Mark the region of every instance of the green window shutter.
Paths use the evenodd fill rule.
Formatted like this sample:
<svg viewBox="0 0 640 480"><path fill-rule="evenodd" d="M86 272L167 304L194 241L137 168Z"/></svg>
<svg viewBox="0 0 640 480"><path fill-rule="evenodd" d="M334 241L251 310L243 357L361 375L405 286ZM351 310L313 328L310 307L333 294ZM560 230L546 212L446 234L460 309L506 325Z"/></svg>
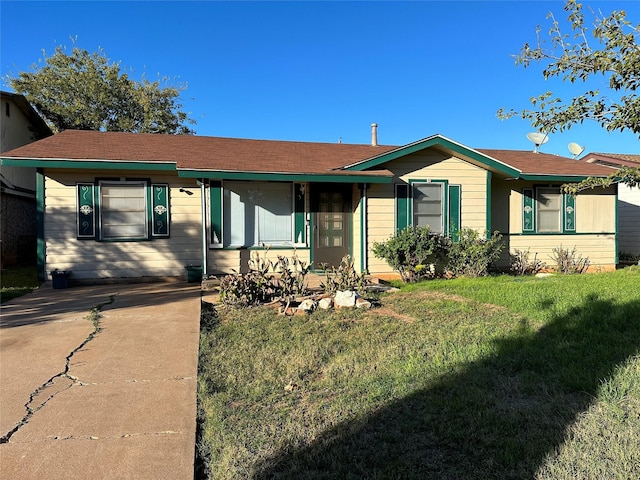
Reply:
<svg viewBox="0 0 640 480"><path fill-rule="evenodd" d="M448 221L449 235L454 241L458 241L458 234L460 229L461 207L461 189L460 185L449 185L448 188L449 197L448 210L449 208L448 217Z"/></svg>
<svg viewBox="0 0 640 480"><path fill-rule="evenodd" d="M570 194L563 194L564 200L564 231L570 233L575 233L576 229L575 222L575 196Z"/></svg>
<svg viewBox="0 0 640 480"><path fill-rule="evenodd" d="M306 234L305 211L305 185L296 183L294 187L294 244L299 245L306 245Z"/></svg>
<svg viewBox="0 0 640 480"><path fill-rule="evenodd" d="M222 215L222 181L210 181L210 210L211 232L211 244L222 246L222 224L223 220Z"/></svg>
<svg viewBox="0 0 640 480"><path fill-rule="evenodd" d="M409 205L410 206L409 190L410 186L406 184L398 184L395 186L396 202L396 231L399 232L405 229L410 223L409 219L410 213Z"/></svg>
<svg viewBox="0 0 640 480"><path fill-rule="evenodd" d="M169 237L170 233L169 188L167 184L154 184L151 186L152 198L152 237Z"/></svg>
<svg viewBox="0 0 640 480"><path fill-rule="evenodd" d="M522 233L531 233L535 232L535 222L534 193L533 189L523 189L522 194L523 201L522 218Z"/></svg>
<svg viewBox="0 0 640 480"><path fill-rule="evenodd" d="M95 192L96 188L93 183L77 183L77 239L96 239L96 211Z"/></svg>

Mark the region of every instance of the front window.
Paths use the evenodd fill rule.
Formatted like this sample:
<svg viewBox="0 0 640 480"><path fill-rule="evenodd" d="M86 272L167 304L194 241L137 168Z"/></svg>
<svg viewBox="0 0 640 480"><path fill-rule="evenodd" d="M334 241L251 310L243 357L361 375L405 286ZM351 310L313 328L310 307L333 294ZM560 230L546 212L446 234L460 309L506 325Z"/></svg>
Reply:
<svg viewBox="0 0 640 480"><path fill-rule="evenodd" d="M287 245L291 245L293 241L293 185L289 183L267 182L244 182L226 181L224 185L224 199L223 203L224 215L224 245L231 246Z"/></svg>
<svg viewBox="0 0 640 480"><path fill-rule="evenodd" d="M562 232L562 195L559 188L536 188L537 215L537 232Z"/></svg>
<svg viewBox="0 0 640 480"><path fill-rule="evenodd" d="M444 233L443 211L443 183L413 183L413 224L417 226L429 226L432 232L440 233Z"/></svg>
<svg viewBox="0 0 640 480"><path fill-rule="evenodd" d="M114 183L100 182L100 213L101 217L100 228L102 240L133 239L148 239L146 183L142 182L120 182Z"/></svg>

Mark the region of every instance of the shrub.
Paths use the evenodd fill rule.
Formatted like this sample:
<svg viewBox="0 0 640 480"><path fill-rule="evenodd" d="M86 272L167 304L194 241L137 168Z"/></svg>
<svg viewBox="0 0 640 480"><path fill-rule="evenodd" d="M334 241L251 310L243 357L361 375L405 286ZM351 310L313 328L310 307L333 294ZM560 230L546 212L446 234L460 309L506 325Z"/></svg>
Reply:
<svg viewBox="0 0 640 480"><path fill-rule="evenodd" d="M498 232L494 232L490 238L480 235L476 230L469 228L462 228L458 233L458 241L450 244L448 252L448 261L447 268L454 276L466 276L473 277L484 276L488 274L491 263L499 257L501 252L504 247L502 243L502 237Z"/></svg>
<svg viewBox="0 0 640 480"><path fill-rule="evenodd" d="M511 259L510 268L511 272L517 275L533 275L540 272L547 267L545 263L537 259L537 253L535 253L533 259L530 259L530 250L522 251L515 248L513 256L512 254Z"/></svg>
<svg viewBox="0 0 640 480"><path fill-rule="evenodd" d="M449 243L449 239L440 234L432 232L429 227L409 226L384 242L380 243L374 243L373 252L376 257L383 259L395 270L399 272L404 282L413 282L435 274L435 266L445 258Z"/></svg>
<svg viewBox="0 0 640 480"><path fill-rule="evenodd" d="M322 283L321 286L325 292L333 294L337 291L355 291L363 295L369 282L366 277L367 272L357 273L354 266L354 259L348 254L343 257L338 267L331 266L330 268L327 264L321 264L321 268L325 275L325 282Z"/></svg>
<svg viewBox="0 0 640 480"><path fill-rule="evenodd" d="M561 246L557 247L552 250L552 258L555 264L555 269L558 273L569 274L580 274L586 272L590 264L590 261L588 257L582 257L577 251L576 246L571 250L565 249Z"/></svg>
<svg viewBox="0 0 640 480"><path fill-rule="evenodd" d="M231 274L224 276L220 283L220 298L223 303L238 306L248 306L271 302L279 299L290 301L297 295L303 295L306 291L306 276L310 270L310 265L300 260L295 253L290 259L279 255L277 261L273 262L266 259L267 248L263 257L259 252L255 251L248 262L249 272L245 274L241 274L235 271Z"/></svg>

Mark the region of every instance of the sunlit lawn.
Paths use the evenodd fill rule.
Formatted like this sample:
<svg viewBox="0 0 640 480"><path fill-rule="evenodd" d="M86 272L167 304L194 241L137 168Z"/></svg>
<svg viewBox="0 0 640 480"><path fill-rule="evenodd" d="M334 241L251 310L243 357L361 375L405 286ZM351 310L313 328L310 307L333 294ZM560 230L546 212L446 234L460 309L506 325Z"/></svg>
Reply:
<svg viewBox="0 0 640 480"><path fill-rule="evenodd" d="M544 278L500 277L435 281L405 287L399 292L381 295L378 307L369 311L316 312L307 317L283 317L266 308L203 312L199 377L201 478L242 478L416 478L486 479L491 478L640 478L640 268L631 268L612 273Z"/></svg>

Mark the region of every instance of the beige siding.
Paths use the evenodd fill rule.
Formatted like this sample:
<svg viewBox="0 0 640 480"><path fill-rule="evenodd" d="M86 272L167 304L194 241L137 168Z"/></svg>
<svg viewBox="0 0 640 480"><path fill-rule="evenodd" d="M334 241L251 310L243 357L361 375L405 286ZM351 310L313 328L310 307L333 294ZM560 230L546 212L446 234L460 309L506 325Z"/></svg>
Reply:
<svg viewBox="0 0 640 480"><path fill-rule="evenodd" d="M505 238L509 246L509 251L513 254L516 249L523 251L529 250L532 258L536 252L538 260L544 261L549 268L553 268L554 264L553 257L553 249L561 247L566 250L571 250L575 248L577 253L583 257L589 257L591 268L613 268L616 262L615 245L615 234L594 234L592 235L515 235Z"/></svg>
<svg viewBox="0 0 640 480"><path fill-rule="evenodd" d="M302 261L308 263L310 252L308 248L292 249L271 249L267 251L263 249L210 249L208 253L208 272L213 274L220 273L230 273L234 271L242 273L246 273L249 268L249 260L256 259L256 255L268 261L276 262L278 256L284 256L290 259L295 255Z"/></svg>
<svg viewBox="0 0 640 480"><path fill-rule="evenodd" d="M619 252L636 255L640 255L640 187L631 188L624 185L619 185L618 210L619 242Z"/></svg>
<svg viewBox="0 0 640 480"><path fill-rule="evenodd" d="M170 187L171 238L158 238L147 241L117 242L103 242L92 240L77 240L76 235L76 182L93 182L95 178L114 177L113 173L108 171L81 175L60 171L45 171L45 261L47 272L55 269L72 270L74 279L185 276L184 265L201 264L201 229L199 188L193 180L182 179L169 175L158 175L147 172L127 172L127 178L149 178L154 183L168 183ZM182 186L195 194L191 195L178 191Z"/></svg>
<svg viewBox="0 0 640 480"><path fill-rule="evenodd" d="M455 157L442 154L434 150L419 152L380 166L394 172L394 183L407 183L411 180L447 180L449 185L461 185L461 226L485 231L487 214L486 207L487 171ZM389 273L393 271L385 261L374 257L373 246L375 242L383 242L395 234L395 184L374 184L368 190L367 218L368 228L368 265L370 273Z"/></svg>

